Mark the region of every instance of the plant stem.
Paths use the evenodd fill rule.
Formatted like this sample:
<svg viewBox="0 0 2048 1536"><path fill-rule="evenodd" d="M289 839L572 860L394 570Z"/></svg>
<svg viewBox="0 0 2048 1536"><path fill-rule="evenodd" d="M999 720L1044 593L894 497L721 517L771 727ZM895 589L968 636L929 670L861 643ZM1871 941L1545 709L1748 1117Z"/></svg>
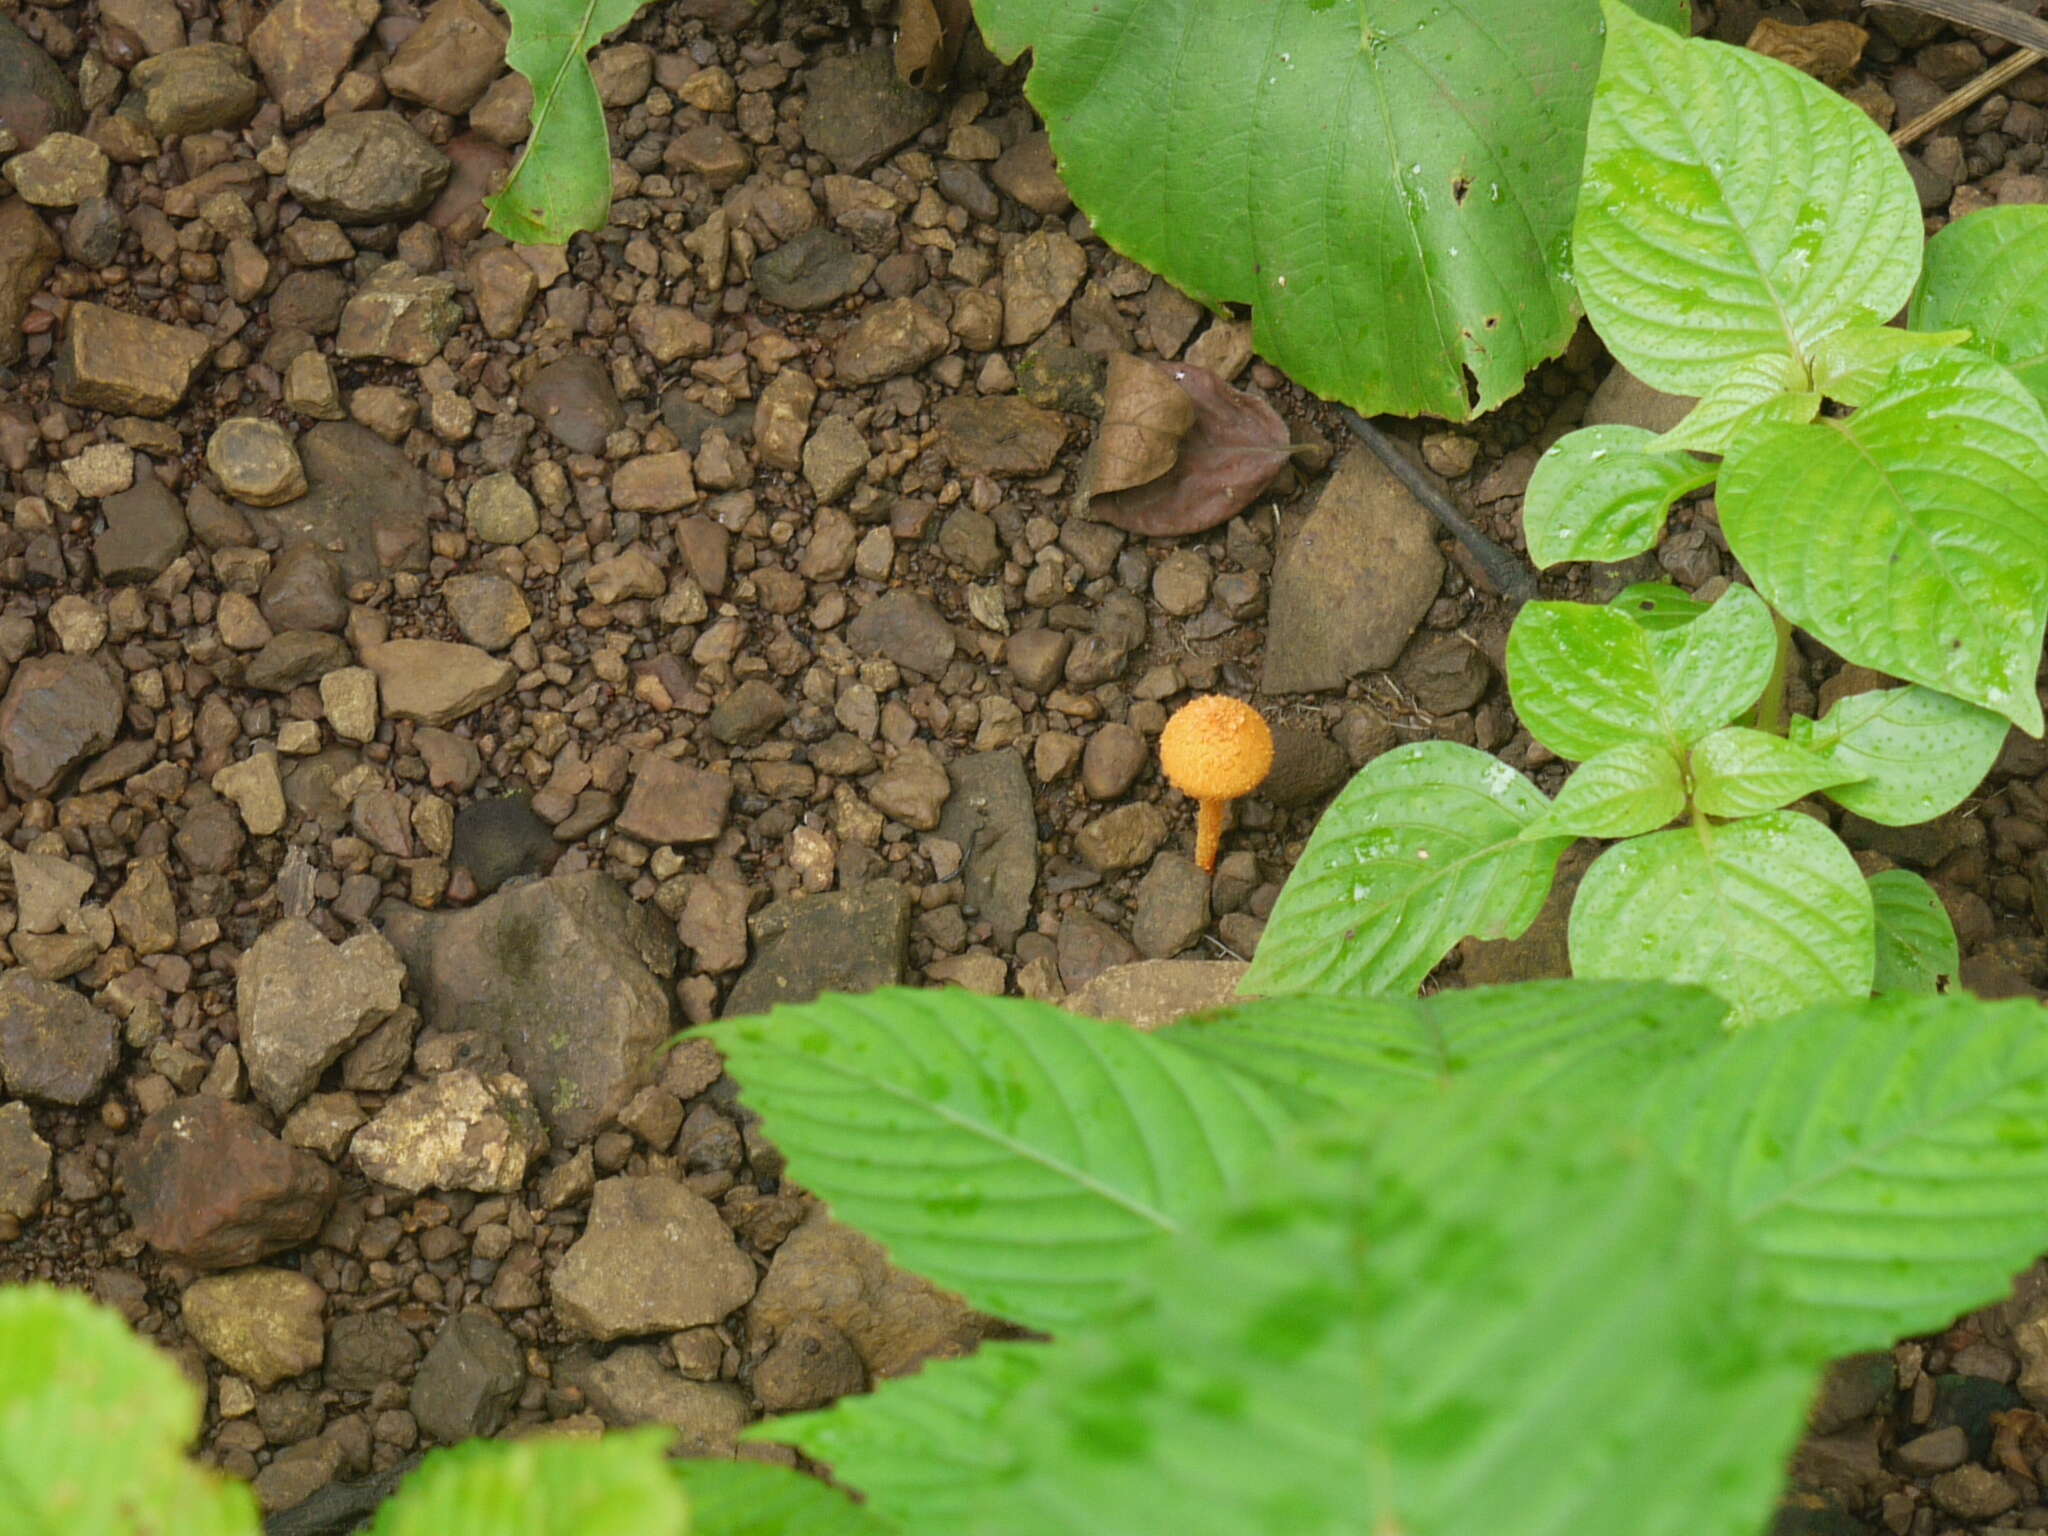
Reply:
<svg viewBox="0 0 2048 1536"><path fill-rule="evenodd" d="M1785 703L1791 647L1793 643L1791 625L1773 608L1772 617L1777 637L1777 650L1771 675L1755 713L1755 728L1773 734L1785 734Z"/></svg>

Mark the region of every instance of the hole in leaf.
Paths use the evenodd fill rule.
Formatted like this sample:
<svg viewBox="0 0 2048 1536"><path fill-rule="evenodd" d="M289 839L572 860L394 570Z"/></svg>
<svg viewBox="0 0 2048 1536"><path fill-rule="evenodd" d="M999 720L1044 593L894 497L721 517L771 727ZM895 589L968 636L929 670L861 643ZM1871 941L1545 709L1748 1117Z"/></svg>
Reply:
<svg viewBox="0 0 2048 1536"><path fill-rule="evenodd" d="M1483 396L1483 389L1472 368L1468 365L1463 369L1468 410L1476 411Z"/></svg>
<svg viewBox="0 0 2048 1536"><path fill-rule="evenodd" d="M1501 317L1496 314L1485 317L1484 324L1486 329L1491 330L1497 329L1501 322Z"/></svg>
<svg viewBox="0 0 2048 1536"><path fill-rule="evenodd" d="M1471 188L1472 183L1470 177L1461 174L1454 177L1451 184L1454 200L1458 205L1462 206Z"/></svg>

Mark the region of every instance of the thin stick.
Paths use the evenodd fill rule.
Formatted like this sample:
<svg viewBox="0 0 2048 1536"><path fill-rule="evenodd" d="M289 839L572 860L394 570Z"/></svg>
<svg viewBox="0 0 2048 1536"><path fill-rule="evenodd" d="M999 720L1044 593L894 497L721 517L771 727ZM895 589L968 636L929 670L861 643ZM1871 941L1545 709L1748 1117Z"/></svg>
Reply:
<svg viewBox="0 0 2048 1536"><path fill-rule="evenodd" d="M2029 48L2022 47L1891 134L1894 145L1904 149L1941 124L1971 107L1977 102L2048 56Z"/></svg>
<svg viewBox="0 0 2048 1536"><path fill-rule="evenodd" d="M1503 595L1518 603L1536 599L1539 591L1534 576L1522 562L1478 530L1449 499L1428 474L1412 462L1391 439L1349 408L1339 410L1347 426L1434 515L1442 526L1463 544Z"/></svg>
<svg viewBox="0 0 2048 1536"><path fill-rule="evenodd" d="M1989 33L2021 47L2048 55L2048 24L1990 0L1862 0L1866 8L1876 4L1896 4L1947 20L1961 26Z"/></svg>

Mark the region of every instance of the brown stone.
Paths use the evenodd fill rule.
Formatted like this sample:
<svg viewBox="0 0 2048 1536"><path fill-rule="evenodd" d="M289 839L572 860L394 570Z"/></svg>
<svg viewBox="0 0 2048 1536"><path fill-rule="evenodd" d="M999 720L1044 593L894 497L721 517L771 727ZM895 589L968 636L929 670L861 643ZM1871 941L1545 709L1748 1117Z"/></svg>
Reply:
<svg viewBox="0 0 2048 1536"><path fill-rule="evenodd" d="M0 201L0 366L12 364L21 357L26 343L20 329L30 301L52 269L62 251L58 242L33 208L22 198L10 197Z"/></svg>
<svg viewBox="0 0 2048 1536"><path fill-rule="evenodd" d="M120 1161L125 1206L139 1236L163 1254L200 1270L237 1267L305 1241L318 1231L339 1190L335 1173L311 1153L290 1147L265 1130L250 1108L210 1096L178 1100L148 1117Z"/></svg>
<svg viewBox="0 0 2048 1536"><path fill-rule="evenodd" d="M1068 436L1065 422L1059 414L1039 408L1013 395L982 397L955 396L940 401L935 412L939 446L952 467L965 474L998 477L1043 474L1052 467Z"/></svg>
<svg viewBox="0 0 2048 1536"><path fill-rule="evenodd" d="M248 51L289 125L304 121L326 100L380 13L377 0L280 0L249 33Z"/></svg>
<svg viewBox="0 0 2048 1536"><path fill-rule="evenodd" d="M655 756L642 762L616 826L627 835L658 844L702 843L715 839L725 826L733 781L727 776Z"/></svg>
<svg viewBox="0 0 2048 1536"><path fill-rule="evenodd" d="M832 352L837 382L849 386L871 384L912 372L944 353L951 340L949 328L936 315L909 299L895 299L870 307L842 336Z"/></svg>
<svg viewBox="0 0 2048 1536"><path fill-rule="evenodd" d="M421 103L451 116L459 116L475 104L505 65L507 27L479 0L435 0L418 26L400 45L381 77L392 95Z"/></svg>
<svg viewBox="0 0 2048 1536"><path fill-rule="evenodd" d="M361 663L376 673L386 716L416 720L443 727L506 694L518 676L510 663L474 646L424 639L400 639L364 648Z"/></svg>
<svg viewBox="0 0 2048 1536"><path fill-rule="evenodd" d="M210 355L211 346L200 333L91 303L72 305L55 369L60 397L68 403L117 413L157 417L167 415L181 403L199 369Z"/></svg>
<svg viewBox="0 0 2048 1536"><path fill-rule="evenodd" d="M4 762L7 785L17 794L31 798L50 794L80 762L111 745L120 727L125 702L123 689L97 657L78 655L52 655L27 659L17 668L0 706L0 762Z"/></svg>

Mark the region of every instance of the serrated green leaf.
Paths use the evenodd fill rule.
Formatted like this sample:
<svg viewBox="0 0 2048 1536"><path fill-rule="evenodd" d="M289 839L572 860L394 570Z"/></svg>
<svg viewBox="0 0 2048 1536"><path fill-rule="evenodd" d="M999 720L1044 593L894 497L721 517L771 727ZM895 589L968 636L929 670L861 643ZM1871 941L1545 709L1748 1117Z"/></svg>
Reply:
<svg viewBox="0 0 2048 1536"><path fill-rule="evenodd" d="M1531 735L1558 756L1583 763L1614 747L1633 742L1655 742L1676 752L1746 710L1765 690L1776 654L1777 636L1768 612L1753 590L1732 585L1704 616L1678 627L1649 629L1621 608L1558 602L1529 602L1517 616L1507 645L1507 670L1515 709Z"/></svg>
<svg viewBox="0 0 2048 1536"><path fill-rule="evenodd" d="M1572 1107L1458 1091L1438 1103L1329 1132L1242 1206L1218 1215L1178 1245L1113 1331L1072 1340L1004 1416L1029 1471L965 1529L973 1536L1042 1536L1052 1531L1175 1532L1183 1536L1572 1535L1610 1531L1652 1536L1760 1530L1767 1521L1813 1380L1730 1318L1753 1314L1745 1257L1713 1201L1678 1178L1653 1152Z"/></svg>
<svg viewBox="0 0 2048 1536"><path fill-rule="evenodd" d="M1067 1346L988 1341L970 1358L927 1361L915 1375L881 1381L871 1393L843 1398L823 1410L765 1420L746 1429L743 1439L792 1445L832 1469L837 1480L862 1492L869 1508L907 1536L954 1536L977 1529L977 1511L1003 1497L1018 1473L1020 1457L1005 1428L1005 1411L1044 1371L1050 1359Z"/></svg>
<svg viewBox="0 0 2048 1536"><path fill-rule="evenodd" d="M836 996L705 1029L801 1184L828 1202L836 1217L883 1243L896 1262L960 1293L982 1310L1052 1332L1098 1315L1191 1213L1257 1176L1286 1118L1256 1086L1195 1059L1163 1039L1023 1000L982 998L965 992L889 989L860 997Z"/></svg>
<svg viewBox="0 0 2048 1536"><path fill-rule="evenodd" d="M2008 372L1968 352L1912 354L1896 366L1882 391L1851 418L1805 426L1763 425L1744 435L1724 465L1717 502L1729 545L1773 607L1849 660L1981 704L2038 736L2043 720L2035 686L2048 603L2048 415Z"/></svg>
<svg viewBox="0 0 2048 1536"><path fill-rule="evenodd" d="M1676 585L1659 582L1637 582L1629 585L1609 601L1608 606L1626 614L1645 629L1663 631L1680 628L1707 612L1711 605L1700 600Z"/></svg>
<svg viewBox="0 0 2048 1536"><path fill-rule="evenodd" d="M1570 918L1569 943L1575 976L1657 979L1704 985L1731 1003L1735 1023L1781 1014L1831 999L1867 997L1874 965L1872 900L1854 858L1826 826L1797 812L1778 811L1740 821L1655 833L1612 846L1595 861L1581 883Z"/></svg>
<svg viewBox="0 0 2048 1536"><path fill-rule="evenodd" d="M1924 271L1910 310L1910 324L1919 332L1965 326L1972 334L1974 345L2011 370L2037 399L2048 405L2048 206L2023 205L1982 209L1946 225L1926 246Z"/></svg>
<svg viewBox="0 0 2048 1536"><path fill-rule="evenodd" d="M1630 837L1665 826L1684 811L1687 795L1680 765L1667 746L1648 742L1630 742L1608 749L1587 760L1572 774L1551 806L1522 833L1523 837L1556 836L1603 838Z"/></svg>
<svg viewBox="0 0 2048 1536"><path fill-rule="evenodd" d="M1643 1099L1637 1122L1685 1170L1724 1200L1741 1237L1758 1252L1815 1362L1944 1327L1957 1314L2007 1295L2011 1278L2037 1257L2048 1237L2048 1034L2032 1001L1989 1003L1966 997L1888 997L1770 1021L1677 1068Z"/></svg>
<svg viewBox="0 0 2048 1536"><path fill-rule="evenodd" d="M1819 413L1822 397L1808 388L1803 370L1782 350L1739 359L1702 397L1679 425L1653 440L1656 449L1665 452L1684 450L1724 455L1736 435L1750 420L1765 419L1807 422Z"/></svg>
<svg viewBox="0 0 2048 1536"><path fill-rule="evenodd" d="M1473 0L1452 7L1421 0L1375 0L1369 7L1298 0L1251 6L1220 0L980 0L975 14L993 50L1006 60L1033 50L1027 93L1047 123L1065 182L1103 240L1203 301L1251 304L1256 349L1308 389L1364 411L1467 419L1516 394L1529 370L1569 341L1578 303L1563 272L1588 109L1602 39L1596 0ZM1687 9L1673 0L1632 0L1662 25L1680 26Z"/></svg>
<svg viewBox="0 0 2048 1536"><path fill-rule="evenodd" d="M1895 826L1913 825L1946 814L1980 785L2001 752L2010 728L2004 717L1932 689L1914 686L1844 696L1818 721L1796 715L1788 723L1789 738L1863 776L1829 791L1830 797L1868 820Z"/></svg>
<svg viewBox="0 0 2048 1536"><path fill-rule="evenodd" d="M688 1536L688 1502L678 1482L667 1470L663 1454L675 1432L652 1426L608 1434L600 1439L534 1438L505 1442L479 1440L434 1450L378 1511L369 1536Z"/></svg>
<svg viewBox="0 0 2048 1536"><path fill-rule="evenodd" d="M169 1357L134 1335L120 1316L75 1293L39 1285L0 1288L0 1510L0 1526L32 1536L93 1532L114 1536L255 1536L260 1527L256 1505L247 1485L218 1477L184 1458L203 1418L200 1394Z"/></svg>
<svg viewBox="0 0 2048 1536"><path fill-rule="evenodd" d="M1683 40L1610 6L1609 37L1589 129L1572 253L1579 289L1593 324L1616 358L1651 386L1680 395L1703 396L1742 358L1781 351L1805 369L1821 339L1846 325L1886 320L1904 304L1918 277L1923 230L1917 195L1894 146L1868 116L1816 81L1758 53L1704 40Z"/></svg>
<svg viewBox="0 0 2048 1536"><path fill-rule="evenodd" d="M671 1472L684 1488L690 1506L689 1536L891 1536L899 1527L854 1502L847 1494L792 1468L756 1462L693 1459L669 1463Z"/></svg>
<svg viewBox="0 0 2048 1536"><path fill-rule="evenodd" d="M1340 1111L1371 1113L1433 1097L1456 1082L1482 1076L1499 1088L1532 1098L1560 1093L1559 1082L1569 1076L1573 1103L1587 1100L1592 1082L1633 1081L1719 1039L1726 1005L1704 990L1645 983L1539 981L1502 987L1446 990L1424 999L1274 998L1245 1003L1173 1025L1173 1037L1184 1047L1256 1079L1304 1121Z"/></svg>
<svg viewBox="0 0 2048 1536"><path fill-rule="evenodd" d="M1584 428L1561 437L1539 460L1527 487L1523 518L1530 559L1541 569L1572 560L1619 561L1654 547L1672 505L1683 496L1714 480L1715 467L1688 455L1651 450L1656 436L1641 427L1613 424Z"/></svg>
<svg viewBox="0 0 2048 1536"><path fill-rule="evenodd" d="M1959 947L1953 925L1937 893L1923 878L1909 870L1891 869L1871 876L1868 883L1872 895L1876 927L1876 965L1872 989L1876 993L1936 993L1943 979L1956 977L1959 966Z"/></svg>
<svg viewBox="0 0 2048 1536"><path fill-rule="evenodd" d="M1946 350L1970 340L1969 330L1931 332L1911 331L1887 325L1864 324L1848 326L1827 337L1816 347L1814 357L1815 383L1827 397L1860 408L1874 398L1900 360L1916 353Z"/></svg>
<svg viewBox="0 0 2048 1536"><path fill-rule="evenodd" d="M633 18L647 0L501 0L512 26L505 60L533 85L534 99L526 147L501 191L484 200L490 210L489 227L516 243L561 245L577 232L601 229L608 220L611 200L610 144L603 109L586 57L590 49Z"/></svg>
<svg viewBox="0 0 2048 1536"><path fill-rule="evenodd" d="M1701 811L1716 817L1740 818L1778 809L1814 792L1860 776L1840 763L1776 735L1746 727L1729 726L1706 735L1692 749L1689 766L1693 779L1693 801Z"/></svg>
<svg viewBox="0 0 2048 1536"><path fill-rule="evenodd" d="M1241 989L1244 993L1411 993L1462 937L1518 937L1539 914L1568 838L1523 843L1520 832L1549 803L1526 778L1487 754L1449 742L1425 742L1394 749L1366 764L1325 811L1280 895Z"/></svg>

